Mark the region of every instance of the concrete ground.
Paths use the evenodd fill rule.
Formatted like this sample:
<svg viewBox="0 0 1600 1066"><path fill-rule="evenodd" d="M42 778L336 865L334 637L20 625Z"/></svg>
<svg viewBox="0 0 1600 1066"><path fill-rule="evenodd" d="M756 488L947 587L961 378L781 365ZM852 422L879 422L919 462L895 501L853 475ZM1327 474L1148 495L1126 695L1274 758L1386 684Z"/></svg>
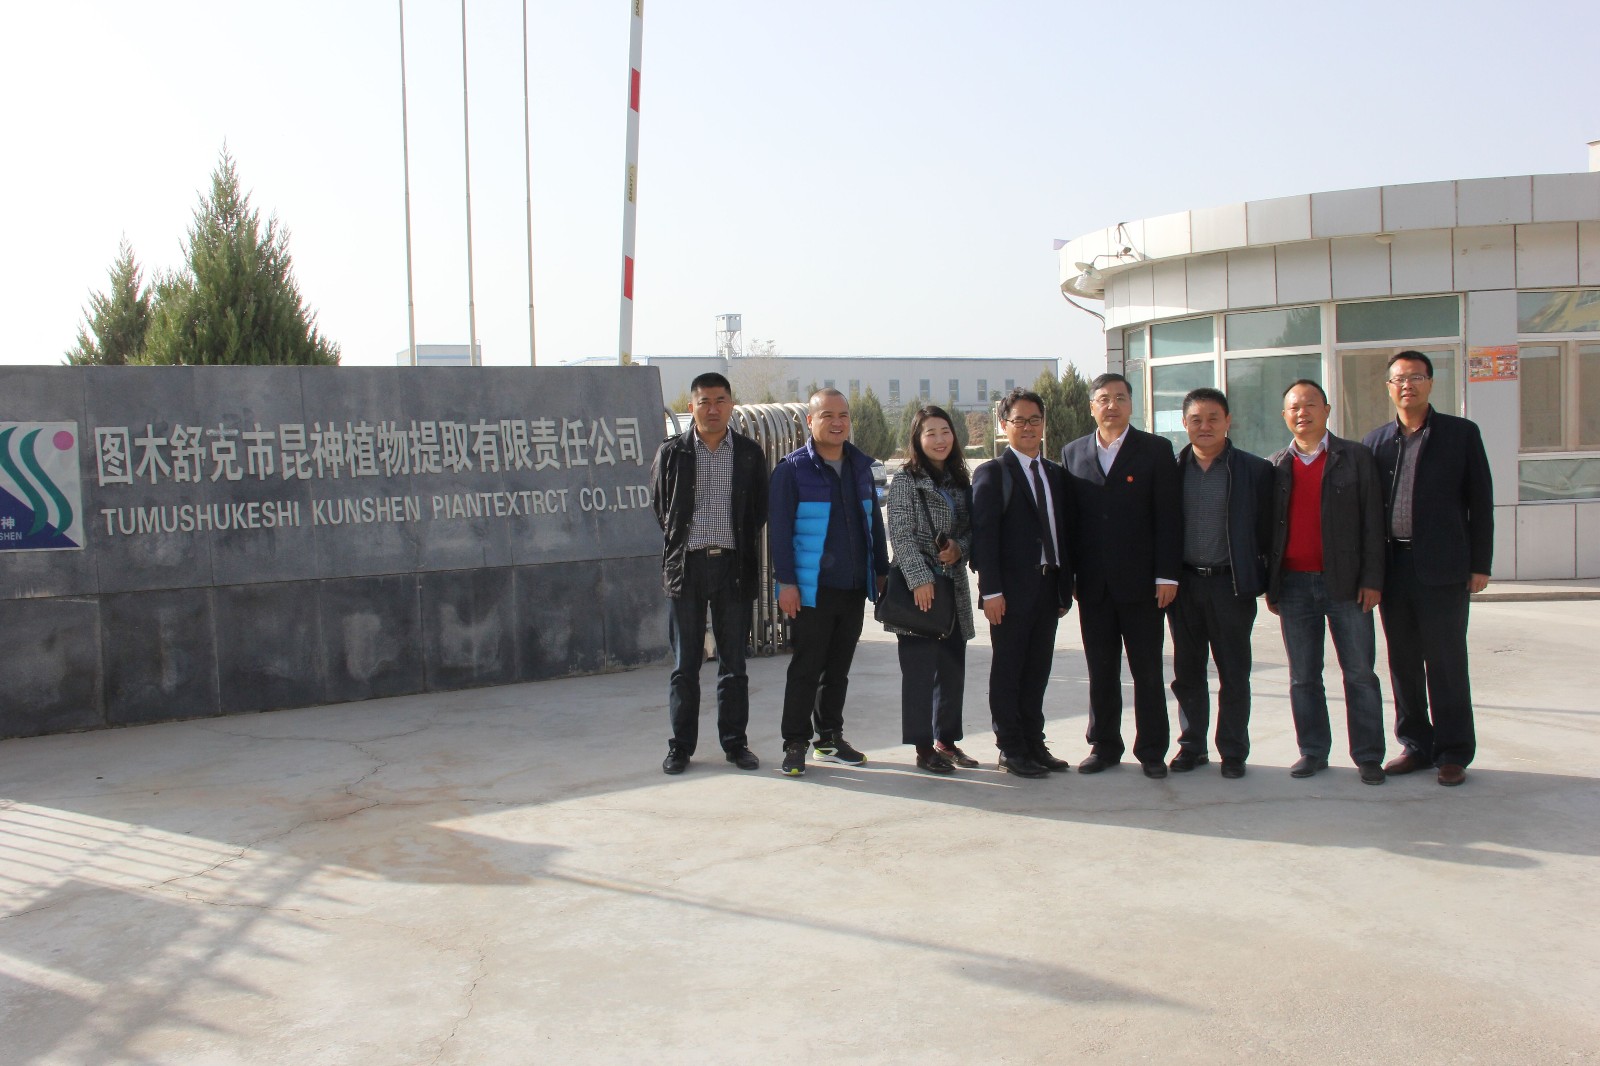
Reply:
<svg viewBox="0 0 1600 1066"><path fill-rule="evenodd" d="M1153 782L1131 769L1026 782L994 771L983 696L990 651L981 639L969 649L968 749L991 762L947 779L917 773L899 739L896 646L870 623L852 678L847 735L871 757L865 768L816 765L799 781L776 774L783 658L752 662L753 741L764 768L740 773L709 742L684 777L663 777L665 670L0 743L0 1063L279 1064L843 1061L847 1062L1560 1063L1600 1061L1600 785L1599 673L1600 602L1488 602L1474 605L1472 639L1481 751L1465 786L1448 790L1421 774L1363 787L1346 759L1312 780L1293 780L1285 660L1274 619L1264 613L1256 633L1254 750L1247 778L1227 782L1211 767ZM1086 686L1074 615L1063 627L1048 704L1056 753L1081 758Z"/></svg>

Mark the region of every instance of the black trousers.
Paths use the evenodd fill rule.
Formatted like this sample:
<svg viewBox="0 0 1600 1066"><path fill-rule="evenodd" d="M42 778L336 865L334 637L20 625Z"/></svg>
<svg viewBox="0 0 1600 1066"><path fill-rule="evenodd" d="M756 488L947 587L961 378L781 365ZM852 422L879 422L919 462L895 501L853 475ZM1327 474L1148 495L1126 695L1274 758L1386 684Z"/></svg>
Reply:
<svg viewBox="0 0 1600 1066"><path fill-rule="evenodd" d="M1475 735L1466 644L1470 598L1466 584L1426 585L1418 581L1411 548L1394 544L1391 548L1380 610L1387 646L1396 712L1395 736L1406 748L1431 764L1468 766L1475 756Z"/></svg>
<svg viewBox="0 0 1600 1066"><path fill-rule="evenodd" d="M958 630L949 637L940 639L911 635L898 635L898 653L902 674L902 743L930 746L936 740L952 745L964 738L962 722L964 699L966 638Z"/></svg>
<svg viewBox="0 0 1600 1066"><path fill-rule="evenodd" d="M1210 697L1207 668L1208 658L1215 661L1219 681L1216 748L1222 758L1245 760L1250 750L1248 727L1251 709L1252 630L1257 613L1257 599L1234 595L1232 574L1205 576L1184 572L1178 595L1166 612L1173 643L1173 678L1170 688L1179 705L1180 748L1198 754L1207 754L1210 728Z"/></svg>
<svg viewBox="0 0 1600 1066"><path fill-rule="evenodd" d="M740 594L738 556L729 550L712 557L702 550L687 554L682 595L670 599L669 633L675 662L669 681L669 710L673 745L691 756L697 748L701 691L699 677L704 658L704 639L708 607L716 647L718 732L721 748L728 753L747 747L748 681L745 666L751 606Z"/></svg>
<svg viewBox="0 0 1600 1066"><path fill-rule="evenodd" d="M997 747L1004 754L1029 754L1045 743L1043 701L1053 661L1060 606L1056 592L1057 576L1039 575L1037 588L1033 590L1031 611L1017 610L1012 604L1026 603L1030 597L1023 595L1007 595L1007 610L1001 625L990 627L992 654L989 687L989 703Z"/></svg>
<svg viewBox="0 0 1600 1066"><path fill-rule="evenodd" d="M809 742L813 735L837 737L843 730L843 711L848 685L848 676L864 621L865 589L842 590L819 587L816 607L802 607L793 621L791 631L793 653L787 674L781 729L784 742Z"/></svg>
<svg viewBox="0 0 1600 1066"><path fill-rule="evenodd" d="M1140 763L1163 762L1170 742L1170 727L1165 700L1163 654L1164 637L1162 611L1156 606L1153 587L1149 598L1133 602L1118 602L1108 597L1079 603L1080 624L1089 677L1090 708L1086 738L1092 750L1106 760L1118 760L1126 749L1120 733L1122 712L1121 668L1124 651L1133 678L1136 733L1132 752Z"/></svg>

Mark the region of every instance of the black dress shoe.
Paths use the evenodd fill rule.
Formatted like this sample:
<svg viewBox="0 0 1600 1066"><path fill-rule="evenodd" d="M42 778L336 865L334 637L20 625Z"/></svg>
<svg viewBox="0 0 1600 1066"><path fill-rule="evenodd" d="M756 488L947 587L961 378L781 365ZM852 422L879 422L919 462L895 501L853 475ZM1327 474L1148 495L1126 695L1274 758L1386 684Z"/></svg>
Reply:
<svg viewBox="0 0 1600 1066"><path fill-rule="evenodd" d="M1308 778L1328 767L1327 759L1309 755L1304 755L1289 768L1291 776L1297 778Z"/></svg>
<svg viewBox="0 0 1600 1066"><path fill-rule="evenodd" d="M1071 771L1072 767L1068 761L1054 757L1045 746L1041 745L1031 752L1031 758L1049 771L1059 773Z"/></svg>
<svg viewBox="0 0 1600 1066"><path fill-rule="evenodd" d="M1107 759L1096 753L1092 753L1079 763L1077 769L1080 774L1091 774L1098 773L1116 766L1120 759Z"/></svg>
<svg viewBox="0 0 1600 1066"><path fill-rule="evenodd" d="M740 770L753 771L759 768L759 759L748 747L726 752L726 760L736 765Z"/></svg>
<svg viewBox="0 0 1600 1066"><path fill-rule="evenodd" d="M664 773L671 775L681 774L686 770L689 764L689 756L681 749L674 745L669 746L669 750L662 763L662 769Z"/></svg>
<svg viewBox="0 0 1600 1066"><path fill-rule="evenodd" d="M1208 754L1203 752L1194 752L1187 749L1181 749L1175 757L1171 760L1170 769L1175 772L1191 772L1195 767L1209 763Z"/></svg>
<svg viewBox="0 0 1600 1066"><path fill-rule="evenodd" d="M1241 759L1224 757L1221 761L1221 777L1233 779L1242 778L1245 774L1245 760Z"/></svg>
<svg viewBox="0 0 1600 1066"><path fill-rule="evenodd" d="M1009 773L1028 778L1038 778L1048 776L1049 770L1026 755L1013 756L1002 753L999 759L999 768Z"/></svg>
<svg viewBox="0 0 1600 1066"><path fill-rule="evenodd" d="M1168 777L1168 771L1166 765L1159 761L1155 761L1142 764L1143 773L1147 778L1158 779Z"/></svg>
<svg viewBox="0 0 1600 1066"><path fill-rule="evenodd" d="M1358 764L1358 768L1361 780L1364 784L1373 785L1382 785L1386 779L1385 768L1377 761L1371 761Z"/></svg>

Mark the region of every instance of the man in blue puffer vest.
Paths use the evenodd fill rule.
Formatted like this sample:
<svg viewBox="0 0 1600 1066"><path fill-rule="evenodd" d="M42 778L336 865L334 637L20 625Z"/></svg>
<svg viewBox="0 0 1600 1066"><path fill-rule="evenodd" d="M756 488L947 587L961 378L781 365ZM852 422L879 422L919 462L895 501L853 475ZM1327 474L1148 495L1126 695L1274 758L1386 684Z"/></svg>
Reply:
<svg viewBox="0 0 1600 1066"><path fill-rule="evenodd" d="M869 456L848 442L851 428L848 399L836 389L820 390L810 398L807 423L810 434L807 444L784 457L775 468L770 484L769 537L780 608L792 621L793 656L788 670L781 725L785 752L781 772L792 777L804 774L806 752L815 731L818 758L859 766L866 758L843 739L843 709L853 655L863 627L865 600L877 598L884 588L889 563L885 527L876 500Z"/></svg>

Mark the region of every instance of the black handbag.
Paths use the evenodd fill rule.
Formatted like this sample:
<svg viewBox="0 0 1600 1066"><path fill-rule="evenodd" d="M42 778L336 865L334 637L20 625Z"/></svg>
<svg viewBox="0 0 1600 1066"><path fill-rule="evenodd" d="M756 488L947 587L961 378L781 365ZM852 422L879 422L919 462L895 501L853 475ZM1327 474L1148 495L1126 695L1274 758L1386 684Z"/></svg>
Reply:
<svg viewBox="0 0 1600 1066"><path fill-rule="evenodd" d="M875 605L874 617L878 622L921 636L940 639L950 636L958 624L953 579L939 572L937 564L923 556L933 571L934 598L930 609L925 611L917 606L912 592L898 564L892 564L887 576L887 586ZM935 528L925 500L918 489L917 494L929 523L930 531Z"/></svg>

